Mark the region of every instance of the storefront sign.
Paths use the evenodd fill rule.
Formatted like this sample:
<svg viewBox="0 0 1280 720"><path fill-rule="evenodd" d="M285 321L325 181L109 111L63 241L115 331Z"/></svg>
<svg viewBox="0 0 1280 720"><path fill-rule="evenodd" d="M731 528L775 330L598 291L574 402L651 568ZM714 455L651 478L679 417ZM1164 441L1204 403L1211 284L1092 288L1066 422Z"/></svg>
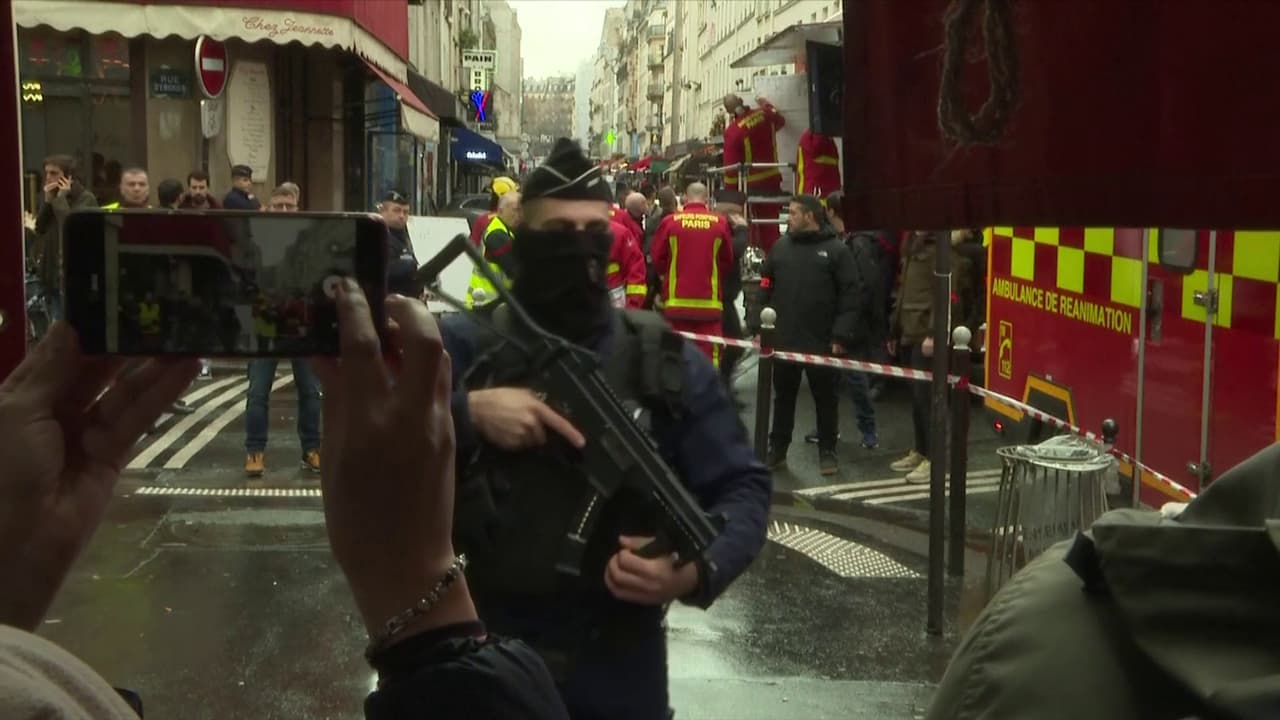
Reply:
<svg viewBox="0 0 1280 720"><path fill-rule="evenodd" d="M226 85L228 68L226 47L222 43L202 35L195 44L195 63L196 73L200 88L205 97L212 99L218 98L222 93Z"/></svg>
<svg viewBox="0 0 1280 720"><path fill-rule="evenodd" d="M496 68L496 52L484 50L463 50L463 67L470 69L493 70Z"/></svg>
<svg viewBox="0 0 1280 720"><path fill-rule="evenodd" d="M306 24L290 17L286 17L279 21L266 19L257 15L247 15L242 18L242 23L245 30L265 34L268 38L275 39L287 38L292 35L304 41L320 38L331 38L335 36L335 31L333 27L326 24Z"/></svg>
<svg viewBox="0 0 1280 720"><path fill-rule="evenodd" d="M150 78L150 96L154 98L186 98L190 96L190 78L186 72L162 66L160 68L152 72Z"/></svg>
<svg viewBox="0 0 1280 720"><path fill-rule="evenodd" d="M472 151L470 150L465 152L465 157L470 160L485 161L489 159L487 153L480 151Z"/></svg>

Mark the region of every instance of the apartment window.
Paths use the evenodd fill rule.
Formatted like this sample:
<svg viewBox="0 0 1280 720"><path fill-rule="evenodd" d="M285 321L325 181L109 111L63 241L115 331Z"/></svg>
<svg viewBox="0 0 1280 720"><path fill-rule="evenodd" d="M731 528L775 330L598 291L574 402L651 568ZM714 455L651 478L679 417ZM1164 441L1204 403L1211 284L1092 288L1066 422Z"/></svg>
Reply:
<svg viewBox="0 0 1280 720"><path fill-rule="evenodd" d="M828 18L830 13L830 8L828 7L824 7L822 11L822 16L824 20Z"/></svg>
<svg viewBox="0 0 1280 720"><path fill-rule="evenodd" d="M817 16L816 11L813 13L811 13L810 18L810 23L812 23L816 22Z"/></svg>

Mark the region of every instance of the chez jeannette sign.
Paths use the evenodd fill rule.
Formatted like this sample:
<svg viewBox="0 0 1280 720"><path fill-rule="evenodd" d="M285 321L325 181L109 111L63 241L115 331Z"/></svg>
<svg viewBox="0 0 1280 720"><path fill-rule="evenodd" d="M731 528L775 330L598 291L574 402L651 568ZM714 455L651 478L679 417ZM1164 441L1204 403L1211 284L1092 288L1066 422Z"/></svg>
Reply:
<svg viewBox="0 0 1280 720"><path fill-rule="evenodd" d="M305 22L288 16L279 20L269 19L256 15L247 15L242 17L242 23L245 30L263 35L272 39L281 37L294 36L309 38L332 38L336 37L336 31L332 26L320 23L317 19L308 18Z"/></svg>

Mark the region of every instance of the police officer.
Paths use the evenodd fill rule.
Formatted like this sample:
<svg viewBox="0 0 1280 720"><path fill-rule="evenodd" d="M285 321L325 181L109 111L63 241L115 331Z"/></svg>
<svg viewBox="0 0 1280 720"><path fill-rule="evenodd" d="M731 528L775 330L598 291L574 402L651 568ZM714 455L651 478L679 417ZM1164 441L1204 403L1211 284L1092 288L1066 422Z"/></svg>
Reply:
<svg viewBox="0 0 1280 720"><path fill-rule="evenodd" d="M548 588L502 587L505 576L486 575L483 556L497 562L522 552L544 534L562 538L566 529L531 505L505 517L522 528L489 530L511 542L486 555L472 554L465 542L457 543L472 559L467 578L482 617L495 633L517 636L534 646L546 658L574 719L663 720L668 717L664 607L675 600L707 608L750 564L765 542L771 478L752 452L744 430L709 360L690 344L674 343L679 385L671 411L651 411L652 432L661 453L707 511L725 518L723 529L709 549L709 562L676 563L672 557L645 559L633 551L648 541L605 519L643 510L611 500L588 548L580 577ZM574 141L561 139L544 164L535 169L525 184L523 223L516 229L514 295L544 328L600 354L608 371L635 360L633 323L666 329L659 318L642 311L616 311L609 301L604 269L611 243L608 186ZM476 464L464 465L458 488L458 524L467 524L467 499L481 479L514 494L524 489L534 501L570 479L584 481L572 447L584 443L579 431L526 388L508 362L491 362L492 334L465 316L451 316L442 322L442 336L454 369L453 411L459 460L500 457L478 478ZM481 383L477 377L487 364L506 372L507 382ZM627 374L605 372L619 397L636 396L635 388L614 380Z"/></svg>
<svg viewBox="0 0 1280 720"><path fill-rule="evenodd" d="M410 297L421 297L422 289L414 277L418 264L407 227L409 215L409 199L398 191L393 190L386 193L378 209L388 229L389 244L388 261L388 291Z"/></svg>
<svg viewBox="0 0 1280 720"><path fill-rule="evenodd" d="M499 200L497 211L491 218L483 234L482 248L485 259L500 278L506 280L509 285L515 269L515 257L512 251L514 246L512 229L519 224L521 209L521 194L513 190L504 194ZM474 270L471 276L467 298L467 306L486 305L497 299L497 293L488 280L479 270Z"/></svg>

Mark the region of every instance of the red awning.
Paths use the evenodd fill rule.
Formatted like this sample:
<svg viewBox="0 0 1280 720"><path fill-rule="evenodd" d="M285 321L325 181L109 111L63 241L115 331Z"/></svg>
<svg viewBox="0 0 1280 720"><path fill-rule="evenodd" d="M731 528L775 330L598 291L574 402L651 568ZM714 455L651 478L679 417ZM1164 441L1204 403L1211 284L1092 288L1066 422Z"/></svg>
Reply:
<svg viewBox="0 0 1280 720"><path fill-rule="evenodd" d="M239 0L233 3L210 0L187 0L179 5L167 0L92 1L80 0L12 0L14 19L19 27L48 26L60 31L83 30L92 34L117 33L128 37L149 36L161 38L174 35L191 40L204 35L222 41L235 38L249 43L268 42L283 45L294 42L348 50L373 63L397 79L407 79L407 54L406 7L403 1L395 2L376 0ZM387 24L398 18L399 29L392 33Z"/></svg>
<svg viewBox="0 0 1280 720"><path fill-rule="evenodd" d="M370 62L366 61L367 67L396 93L401 109L402 126L404 130L425 140L439 141L439 124L438 117L410 88Z"/></svg>

